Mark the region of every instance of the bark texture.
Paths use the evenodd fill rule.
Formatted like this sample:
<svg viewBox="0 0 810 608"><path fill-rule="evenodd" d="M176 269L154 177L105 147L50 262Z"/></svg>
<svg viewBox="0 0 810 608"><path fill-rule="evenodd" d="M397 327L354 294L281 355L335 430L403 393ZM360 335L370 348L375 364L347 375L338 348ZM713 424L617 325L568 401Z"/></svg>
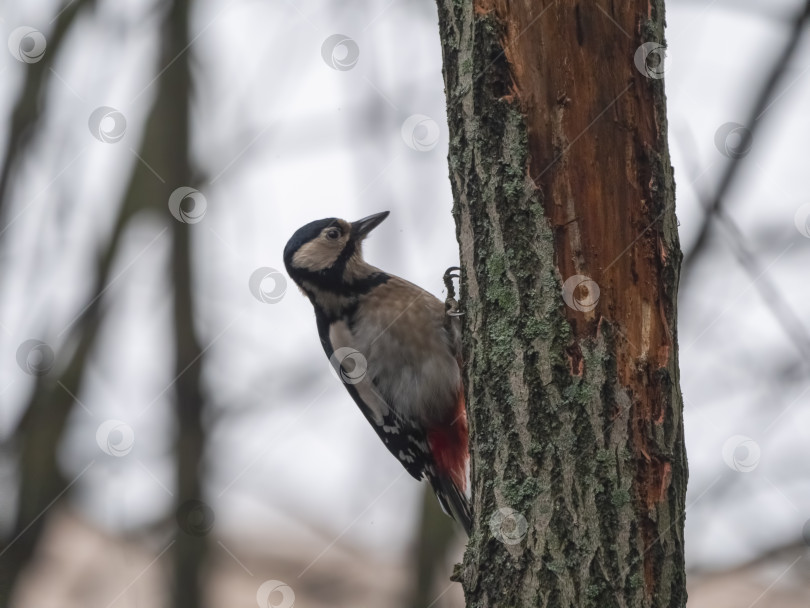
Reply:
<svg viewBox="0 0 810 608"><path fill-rule="evenodd" d="M683 541L684 502L687 476L677 355L676 300L680 260L661 68L664 18L662 0L599 4L559 0L532 2L438 0L450 134L450 174L463 273L464 349L471 440L474 530L459 576L470 607L647 607L686 605Z"/></svg>

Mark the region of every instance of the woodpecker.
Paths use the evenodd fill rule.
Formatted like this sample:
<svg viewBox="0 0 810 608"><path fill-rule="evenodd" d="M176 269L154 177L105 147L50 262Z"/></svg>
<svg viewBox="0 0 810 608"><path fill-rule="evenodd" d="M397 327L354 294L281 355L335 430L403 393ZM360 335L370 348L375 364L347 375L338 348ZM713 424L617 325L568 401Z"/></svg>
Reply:
<svg viewBox="0 0 810 608"><path fill-rule="evenodd" d="M284 248L284 262L288 273L314 307L318 333L324 350L349 393L387 448L414 478L429 480L444 511L460 523L469 536L471 527L471 510L466 493L469 456L465 399L461 375L459 318L446 315L445 305L434 296L412 283L374 267L362 259L362 240L390 214L384 211L353 222L332 218L313 221L295 232Z"/></svg>

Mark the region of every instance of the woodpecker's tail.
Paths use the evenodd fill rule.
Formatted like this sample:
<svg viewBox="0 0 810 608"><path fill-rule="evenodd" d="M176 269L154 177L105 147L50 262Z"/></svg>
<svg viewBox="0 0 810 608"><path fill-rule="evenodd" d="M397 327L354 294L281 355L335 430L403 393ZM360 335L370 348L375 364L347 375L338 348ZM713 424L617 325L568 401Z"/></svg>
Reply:
<svg viewBox="0 0 810 608"><path fill-rule="evenodd" d="M472 516L470 504L466 496L456 485L452 480L447 477L440 475L435 476L430 476L429 480L435 492L443 511L448 515L460 523L469 537L471 533L472 523Z"/></svg>
<svg viewBox="0 0 810 608"><path fill-rule="evenodd" d="M453 419L450 423L433 428L427 434L428 443L436 466L427 471L429 480L445 513L456 520L463 526L469 538L471 532L472 522L471 507L464 491L469 487L469 470L468 429L463 388L459 387Z"/></svg>

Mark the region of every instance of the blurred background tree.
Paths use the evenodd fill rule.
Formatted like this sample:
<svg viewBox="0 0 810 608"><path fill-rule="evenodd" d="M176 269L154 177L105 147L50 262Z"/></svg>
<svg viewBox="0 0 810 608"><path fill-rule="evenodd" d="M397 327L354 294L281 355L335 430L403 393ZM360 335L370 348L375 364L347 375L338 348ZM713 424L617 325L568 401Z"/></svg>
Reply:
<svg viewBox="0 0 810 608"><path fill-rule="evenodd" d="M687 474L678 360L676 309L681 256L675 212L675 192L669 155L664 88L664 2L628 2L606 14L592 5L550 2L525 5L483 0L462 9L452 1L439 4L451 146L449 160L464 283L465 372L471 436L474 527L460 575L468 606L682 606L686 604L683 521ZM612 70L588 70L602 59ZM614 120L598 120L609 112Z"/></svg>

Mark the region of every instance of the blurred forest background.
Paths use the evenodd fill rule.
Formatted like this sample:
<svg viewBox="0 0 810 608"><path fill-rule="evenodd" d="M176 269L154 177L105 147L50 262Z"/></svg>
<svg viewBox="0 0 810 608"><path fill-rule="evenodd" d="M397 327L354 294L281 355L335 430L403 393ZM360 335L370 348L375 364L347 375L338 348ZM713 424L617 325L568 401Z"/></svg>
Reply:
<svg viewBox="0 0 810 608"><path fill-rule="evenodd" d="M282 0L31 0L2 3L0 28L8 47L0 52L0 575L0 605L19 608L325 606L462 607L460 587L447 579L464 546L459 531L437 511L435 500L388 455L330 370L317 339L311 308L283 274L282 248L293 231L308 221L332 215L352 219L387 209L393 212L365 246L371 262L441 295L441 274L458 258L447 175L447 131L436 10L431 0L356 0L333 2ZM686 255L680 301L680 353L690 474L686 525L691 607L793 607L810 604L810 197L808 183L810 124L810 7L796 0L669 0L665 71L682 243Z"/></svg>

